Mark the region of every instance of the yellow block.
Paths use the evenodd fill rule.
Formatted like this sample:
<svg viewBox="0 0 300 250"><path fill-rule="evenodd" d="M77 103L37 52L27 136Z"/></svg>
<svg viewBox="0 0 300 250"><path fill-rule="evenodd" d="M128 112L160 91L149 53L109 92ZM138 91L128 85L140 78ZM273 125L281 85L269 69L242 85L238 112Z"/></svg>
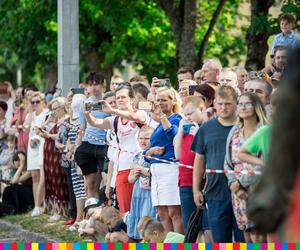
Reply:
<svg viewBox="0 0 300 250"><path fill-rule="evenodd" d="M38 244L39 243L32 243L31 246L31 250L38 250L39 249Z"/></svg>
<svg viewBox="0 0 300 250"><path fill-rule="evenodd" d="M67 250L67 246L66 243L59 243L59 250Z"/></svg>
<svg viewBox="0 0 300 250"><path fill-rule="evenodd" d="M199 243L198 246L198 250L205 250L205 245L207 244L203 243Z"/></svg>
<svg viewBox="0 0 300 250"><path fill-rule="evenodd" d="M94 250L94 243L89 242L88 244L87 242L87 250Z"/></svg>

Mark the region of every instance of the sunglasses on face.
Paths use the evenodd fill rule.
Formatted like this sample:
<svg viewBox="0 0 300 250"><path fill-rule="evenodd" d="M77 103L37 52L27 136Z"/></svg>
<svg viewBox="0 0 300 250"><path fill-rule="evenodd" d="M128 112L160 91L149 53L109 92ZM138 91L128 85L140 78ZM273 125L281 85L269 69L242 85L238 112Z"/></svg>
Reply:
<svg viewBox="0 0 300 250"><path fill-rule="evenodd" d="M32 105L37 104L38 104L42 101L38 100L36 101L31 101L31 103Z"/></svg>

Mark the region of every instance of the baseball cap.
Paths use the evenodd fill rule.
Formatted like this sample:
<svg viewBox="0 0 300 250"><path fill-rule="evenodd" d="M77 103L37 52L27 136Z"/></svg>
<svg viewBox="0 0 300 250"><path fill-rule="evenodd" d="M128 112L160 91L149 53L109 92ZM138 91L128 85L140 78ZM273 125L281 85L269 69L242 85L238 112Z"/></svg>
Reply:
<svg viewBox="0 0 300 250"><path fill-rule="evenodd" d="M92 207L96 207L100 205L99 202L100 201L96 198L90 197L92 198L88 198L85 202L85 205L83 211L86 213L88 209Z"/></svg>

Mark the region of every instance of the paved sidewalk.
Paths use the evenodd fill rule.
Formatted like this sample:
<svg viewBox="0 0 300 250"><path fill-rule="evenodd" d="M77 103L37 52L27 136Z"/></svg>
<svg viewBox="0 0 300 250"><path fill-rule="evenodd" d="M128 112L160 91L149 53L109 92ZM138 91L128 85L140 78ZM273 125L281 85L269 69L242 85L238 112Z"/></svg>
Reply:
<svg viewBox="0 0 300 250"><path fill-rule="evenodd" d="M6 241L14 241L35 242L58 242L58 240L52 239L48 236L41 234L28 231L23 229L18 225L13 224L4 220L0 220L0 242Z"/></svg>

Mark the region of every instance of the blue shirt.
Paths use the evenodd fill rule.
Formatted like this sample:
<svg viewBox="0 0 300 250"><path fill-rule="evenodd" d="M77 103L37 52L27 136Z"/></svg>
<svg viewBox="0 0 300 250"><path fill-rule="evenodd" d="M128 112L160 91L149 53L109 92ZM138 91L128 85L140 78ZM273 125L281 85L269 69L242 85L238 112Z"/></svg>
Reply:
<svg viewBox="0 0 300 250"><path fill-rule="evenodd" d="M164 130L161 123L157 126L152 135L150 139L150 148L156 146L165 147L164 154L162 155L151 155L154 157L161 159L172 161L176 161L175 155L174 151L173 140L176 135L178 131L179 123L182 118L180 114L174 114L168 118L169 122L171 123L171 127L167 128L169 129ZM151 159L148 161L152 164L153 163L161 163L160 161Z"/></svg>
<svg viewBox="0 0 300 250"><path fill-rule="evenodd" d="M85 125L86 129L85 128L85 133L82 139L83 142L89 142L90 144L97 145L105 145L106 134L105 130L98 128L94 127L88 123L87 122L83 111L83 107L82 105L79 114L79 120L81 125ZM91 113L94 117L103 119L109 116L108 114L100 111L91 111ZM87 101L95 101L95 97L92 96L87 99ZM98 139L93 139L96 138Z"/></svg>
<svg viewBox="0 0 300 250"><path fill-rule="evenodd" d="M191 147L191 150L197 153L205 156L206 166L207 169L218 170L224 170L224 162L226 151L226 145L227 137L232 127L233 126L224 126L215 118L203 124L199 129L195 137ZM207 193L206 191L205 198L208 200L223 200L230 199L231 194L228 186L228 182L227 177L223 174L207 174L208 182Z"/></svg>
<svg viewBox="0 0 300 250"><path fill-rule="evenodd" d="M295 32L292 31L290 34L286 35L282 32L276 35L272 44L272 54L274 51L275 46L288 46L293 48L297 46L298 43L299 45L299 41L295 33Z"/></svg>

